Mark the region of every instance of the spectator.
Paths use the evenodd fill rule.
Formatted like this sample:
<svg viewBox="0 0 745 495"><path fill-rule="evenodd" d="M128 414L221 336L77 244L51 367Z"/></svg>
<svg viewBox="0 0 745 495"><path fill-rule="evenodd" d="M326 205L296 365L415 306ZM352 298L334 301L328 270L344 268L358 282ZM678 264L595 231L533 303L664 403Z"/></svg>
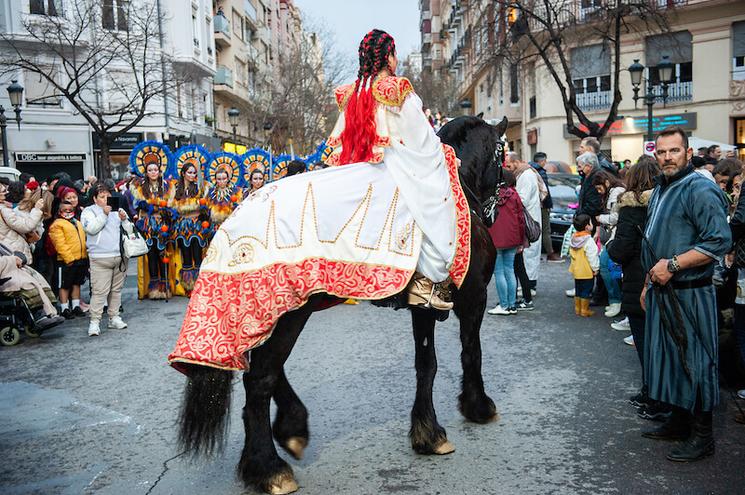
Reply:
<svg viewBox="0 0 745 495"><path fill-rule="evenodd" d="M617 202L619 197L625 190L624 184L621 180L606 171L602 170L594 175L593 184L600 195L605 199L605 212L597 217L599 241L603 246L600 255L600 267L599 272L608 293L608 305L605 309L605 317L615 317L621 312L621 290L619 280L611 274L611 263L605 245L613 239L618 218Z"/></svg>
<svg viewBox="0 0 745 495"><path fill-rule="evenodd" d="M700 156L694 156L691 160L695 172L700 174L711 181L716 183L714 178L709 167L707 166L707 162L705 158Z"/></svg>
<svg viewBox="0 0 745 495"><path fill-rule="evenodd" d="M708 157L718 162L721 158L721 151L720 146L716 145L712 145L708 147L707 152L707 157Z"/></svg>
<svg viewBox="0 0 745 495"><path fill-rule="evenodd" d="M673 405L673 412L661 427L642 433L647 438L668 440L685 439L668 453L668 460L680 462L696 461L714 454L714 440L712 428L712 411L719 401L718 367L717 362L718 328L715 290L712 284L714 262L720 260L732 245L730 230L726 217L727 202L716 185L694 173L690 161L692 154L685 131L678 127L668 127L657 136L655 155L664 175L659 181L650 200L645 242L642 252L642 263L650 285L643 288L642 299L646 307L644 363L650 398Z"/></svg>
<svg viewBox="0 0 745 495"><path fill-rule="evenodd" d="M630 167L631 165L631 160L627 159L623 161L623 165L622 169L626 169Z"/></svg>
<svg viewBox="0 0 745 495"><path fill-rule="evenodd" d="M579 148L580 155L586 153L594 153L596 156L600 167L615 175L617 171L616 167L603 156L600 149L600 142L597 138L589 136L582 139Z"/></svg>
<svg viewBox="0 0 745 495"><path fill-rule="evenodd" d="M577 159L577 168L582 180L579 196L577 214L585 214L594 219L603 212L603 202L600 195L592 184L595 174L601 170L595 153L587 152L580 155Z"/></svg>
<svg viewBox="0 0 745 495"><path fill-rule="evenodd" d="M14 206L7 200L8 188L4 186L0 186L0 241L10 249L14 251L22 253L25 258L25 262L30 264L32 261L32 252L27 237L37 229L41 223L43 202L41 199L37 200L32 209L28 212L20 212L12 207ZM18 183L22 189L22 184ZM18 201L23 198L17 198Z"/></svg>
<svg viewBox="0 0 745 495"><path fill-rule="evenodd" d="M541 189L545 187L542 180L536 171L527 163L521 160L517 153L511 152L507 154L504 167L516 175L516 189L526 210L537 223L541 221L540 209L541 199ZM530 310L535 309L532 300L532 290L531 286L537 279L538 269L540 261L540 238L521 253L516 254L515 262L517 275L520 280L523 296L523 300L516 305L518 310Z"/></svg>
<svg viewBox="0 0 745 495"><path fill-rule="evenodd" d="M642 371L642 386L640 391L629 400L645 418L655 418L670 410L649 398L644 362L645 329L644 312L640 303L640 297L644 285L645 275L641 263L642 244L643 240L642 233L646 226L648 204L655 184L655 178L661 173L657 162L651 157L643 155L629 171L626 178L626 191L620 197L618 203L618 219L615 238L606 246L609 257L621 265L623 276L621 309L626 316ZM623 325L614 324L612 328L625 330Z"/></svg>
<svg viewBox="0 0 745 495"><path fill-rule="evenodd" d="M514 174L508 170L503 170L503 182L500 186L498 194L497 205L498 211L493 225L488 229L497 252L496 263L494 269L494 278L500 304L487 312L493 315L512 315L517 313L516 300L517 283L515 275L514 262L517 250L522 250L525 240L525 222L522 202L515 188L516 182Z"/></svg>
<svg viewBox="0 0 745 495"><path fill-rule="evenodd" d="M87 265L86 240L85 233L80 222L75 217L75 209L71 203L64 201L59 204L57 216L50 228L49 234L57 254L57 266L59 289L59 298L62 315L70 320L76 316L82 316L86 314L80 306L80 287L87 277Z"/></svg>
<svg viewBox="0 0 745 495"><path fill-rule="evenodd" d="M118 314L121 303L121 293L126 277L128 260L122 258L120 247L121 229L122 223L128 222L125 210L112 211L112 207L108 205L108 200L111 196L111 190L103 183L96 183L91 189L91 194L94 204L84 209L81 215L81 223L86 235L86 243L90 266L91 299L89 312L90 316L88 336L99 336L100 326L104 305L108 305L109 329L125 329L127 325Z"/></svg>
<svg viewBox="0 0 745 495"><path fill-rule="evenodd" d="M593 316L594 312L589 309L590 298L593 290L593 280L599 270L598 248L592 237L593 228L590 217L584 213L574 216L573 223L575 232L572 236L569 253L571 258L571 263L568 271L573 274L575 282L575 312L578 316L587 317Z"/></svg>
<svg viewBox="0 0 745 495"><path fill-rule="evenodd" d="M703 147L699 147L697 150L697 156L703 158L707 157L708 147L704 146Z"/></svg>
<svg viewBox="0 0 745 495"><path fill-rule="evenodd" d="M550 212L553 207L553 203L549 187L547 172L545 168L547 161L547 153L539 152L534 155L531 165L539 174L545 185L547 193L545 198L541 201L541 216L543 249L546 253L548 262L562 262L562 258L559 254L554 252L551 237Z"/></svg>
<svg viewBox="0 0 745 495"><path fill-rule="evenodd" d="M287 172L286 177L295 175L306 172L306 165L304 161L298 160L292 160L287 167Z"/></svg>

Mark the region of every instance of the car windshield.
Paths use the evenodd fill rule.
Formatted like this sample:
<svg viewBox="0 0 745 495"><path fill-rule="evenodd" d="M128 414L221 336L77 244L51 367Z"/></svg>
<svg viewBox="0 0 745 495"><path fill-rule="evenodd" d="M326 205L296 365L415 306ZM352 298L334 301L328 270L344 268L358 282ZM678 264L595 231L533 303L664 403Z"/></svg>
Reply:
<svg viewBox="0 0 745 495"><path fill-rule="evenodd" d="M568 205L576 203L578 199L577 197L576 188L580 183L580 176L571 174L547 174L549 187L554 206L552 210L571 210Z"/></svg>

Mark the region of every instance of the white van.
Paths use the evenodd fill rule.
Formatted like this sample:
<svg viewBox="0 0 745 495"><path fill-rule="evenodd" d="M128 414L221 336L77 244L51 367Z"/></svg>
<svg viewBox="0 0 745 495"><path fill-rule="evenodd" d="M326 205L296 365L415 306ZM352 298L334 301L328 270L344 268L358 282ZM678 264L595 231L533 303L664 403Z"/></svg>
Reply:
<svg viewBox="0 0 745 495"><path fill-rule="evenodd" d="M16 168L0 166L0 177L8 178L11 181L15 181L19 180L21 172Z"/></svg>

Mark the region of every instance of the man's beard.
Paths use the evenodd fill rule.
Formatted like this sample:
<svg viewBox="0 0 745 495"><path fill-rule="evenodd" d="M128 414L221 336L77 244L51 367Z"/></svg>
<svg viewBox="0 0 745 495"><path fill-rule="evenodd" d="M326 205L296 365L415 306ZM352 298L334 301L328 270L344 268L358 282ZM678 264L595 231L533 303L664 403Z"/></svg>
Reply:
<svg viewBox="0 0 745 495"><path fill-rule="evenodd" d="M669 162L671 163L666 163L662 165L662 172L666 177L670 177L676 175L683 167L679 166L675 163L673 162ZM675 168L670 168L671 166Z"/></svg>

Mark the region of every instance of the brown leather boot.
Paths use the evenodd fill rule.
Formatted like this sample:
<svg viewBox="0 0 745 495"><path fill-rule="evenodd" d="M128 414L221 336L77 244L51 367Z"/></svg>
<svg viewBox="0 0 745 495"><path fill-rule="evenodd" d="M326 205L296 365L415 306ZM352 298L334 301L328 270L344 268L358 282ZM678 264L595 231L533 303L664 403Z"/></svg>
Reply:
<svg viewBox="0 0 745 495"><path fill-rule="evenodd" d="M579 316L581 316L581 301L579 297L574 297L575 305L575 314Z"/></svg>
<svg viewBox="0 0 745 495"><path fill-rule="evenodd" d="M435 290L435 284L430 280L417 272L414 275L407 289L408 295L408 305L437 309L446 311L452 309L453 303L442 300Z"/></svg>
<svg viewBox="0 0 745 495"><path fill-rule="evenodd" d="M590 310L590 299L582 298L580 298L580 316L585 317L590 317L594 315L594 311Z"/></svg>

